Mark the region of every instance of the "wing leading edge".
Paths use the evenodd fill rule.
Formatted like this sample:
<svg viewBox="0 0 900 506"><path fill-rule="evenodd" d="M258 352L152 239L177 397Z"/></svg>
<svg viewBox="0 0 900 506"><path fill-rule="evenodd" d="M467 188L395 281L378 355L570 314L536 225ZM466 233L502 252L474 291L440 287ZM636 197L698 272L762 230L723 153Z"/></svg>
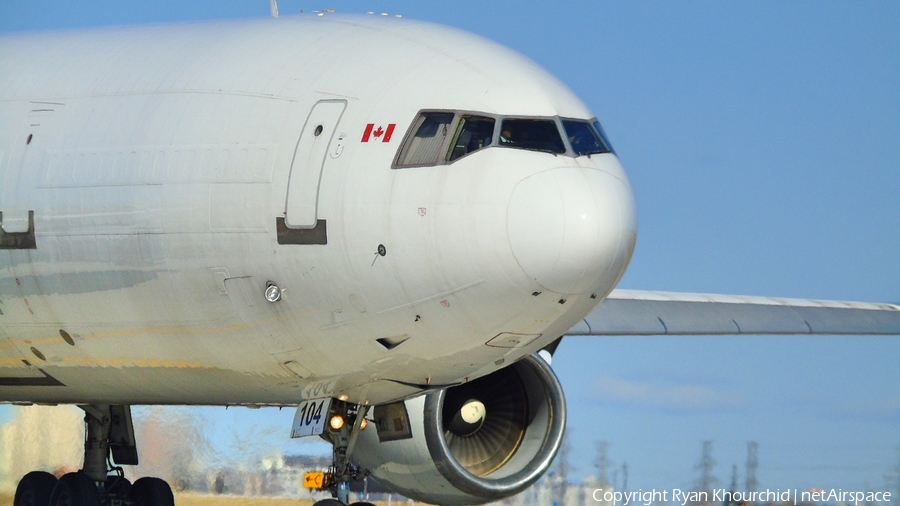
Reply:
<svg viewBox="0 0 900 506"><path fill-rule="evenodd" d="M581 322L568 331L566 335L722 335L755 334L883 335L900 334L900 305L881 303L869 303L708 294L627 290L614 290L609 297Z"/></svg>

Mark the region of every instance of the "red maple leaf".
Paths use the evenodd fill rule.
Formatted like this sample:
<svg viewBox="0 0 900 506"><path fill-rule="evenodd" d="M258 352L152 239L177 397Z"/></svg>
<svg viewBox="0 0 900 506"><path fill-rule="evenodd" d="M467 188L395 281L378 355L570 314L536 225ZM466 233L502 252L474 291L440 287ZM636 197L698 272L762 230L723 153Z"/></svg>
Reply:
<svg viewBox="0 0 900 506"><path fill-rule="evenodd" d="M377 138L381 136L384 132L381 126L380 125L377 129L372 132L372 135Z"/></svg>

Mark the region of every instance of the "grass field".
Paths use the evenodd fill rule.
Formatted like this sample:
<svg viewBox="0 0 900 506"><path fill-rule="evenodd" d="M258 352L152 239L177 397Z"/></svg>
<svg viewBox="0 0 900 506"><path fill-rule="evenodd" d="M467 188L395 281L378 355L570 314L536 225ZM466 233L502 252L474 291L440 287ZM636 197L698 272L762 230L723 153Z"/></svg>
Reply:
<svg viewBox="0 0 900 506"><path fill-rule="evenodd" d="M310 500L297 500L285 498L242 497L236 496L222 496L187 493L177 493L175 496L175 502L177 506L311 506L314 502ZM13 493L0 492L0 506L12 506L14 497Z"/></svg>
<svg viewBox="0 0 900 506"><path fill-rule="evenodd" d="M312 506L313 500L297 500L286 498L254 497L230 496L224 496L200 494L188 493L179 493L175 495L175 502L177 506Z"/></svg>

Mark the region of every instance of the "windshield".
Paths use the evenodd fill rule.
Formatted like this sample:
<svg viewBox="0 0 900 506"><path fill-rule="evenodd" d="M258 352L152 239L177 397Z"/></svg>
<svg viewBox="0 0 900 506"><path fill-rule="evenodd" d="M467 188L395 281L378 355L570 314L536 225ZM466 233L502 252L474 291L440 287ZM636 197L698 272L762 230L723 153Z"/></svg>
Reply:
<svg viewBox="0 0 900 506"><path fill-rule="evenodd" d="M461 157L485 147L490 146L493 135L495 119L481 116L464 115L460 120L455 137L450 150L447 156L447 161L453 161Z"/></svg>
<svg viewBox="0 0 900 506"><path fill-rule="evenodd" d="M424 167L452 164L468 155L496 147L517 149L578 157L604 153L615 153L598 121L594 118L584 119L553 117L504 117L482 112L443 110L422 110L417 115L407 131L394 159L393 168Z"/></svg>
<svg viewBox="0 0 900 506"><path fill-rule="evenodd" d="M507 147L560 154L566 153L566 149L558 130L557 125L553 120L523 119L506 119L502 121L499 145Z"/></svg>
<svg viewBox="0 0 900 506"><path fill-rule="evenodd" d="M607 153L611 151L598 131L587 121L570 120L564 119L562 122L565 129L568 140L576 156L581 156L594 154Z"/></svg>
<svg viewBox="0 0 900 506"><path fill-rule="evenodd" d="M593 123L594 128L599 134L603 140L605 144L609 149L611 153L615 154L615 151L609 140L609 137L608 137L599 121L595 119Z"/></svg>

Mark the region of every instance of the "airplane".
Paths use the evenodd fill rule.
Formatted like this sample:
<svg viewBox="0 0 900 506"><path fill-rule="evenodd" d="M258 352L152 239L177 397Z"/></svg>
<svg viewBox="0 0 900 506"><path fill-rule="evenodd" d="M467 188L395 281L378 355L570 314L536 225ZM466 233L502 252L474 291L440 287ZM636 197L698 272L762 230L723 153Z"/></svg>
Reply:
<svg viewBox="0 0 900 506"><path fill-rule="evenodd" d="M626 174L598 120L564 84L524 57L491 41L451 28L392 17L321 13L296 17L3 35L0 39L0 267L0 403L76 404L84 410L87 426L83 469L59 478L38 470L20 480L14 505L175 504L169 485L155 477L126 481L117 467L139 462L129 406L155 404L297 407L292 436L320 436L332 443L334 464L318 485L336 494L318 506L348 505L350 484L367 476L406 496L431 503L476 504L508 497L530 486L547 471L562 442L566 418L565 396L549 362L564 335L900 334L900 305L624 290L616 289L635 249L635 204ZM378 46L378 56L354 49Z"/></svg>

